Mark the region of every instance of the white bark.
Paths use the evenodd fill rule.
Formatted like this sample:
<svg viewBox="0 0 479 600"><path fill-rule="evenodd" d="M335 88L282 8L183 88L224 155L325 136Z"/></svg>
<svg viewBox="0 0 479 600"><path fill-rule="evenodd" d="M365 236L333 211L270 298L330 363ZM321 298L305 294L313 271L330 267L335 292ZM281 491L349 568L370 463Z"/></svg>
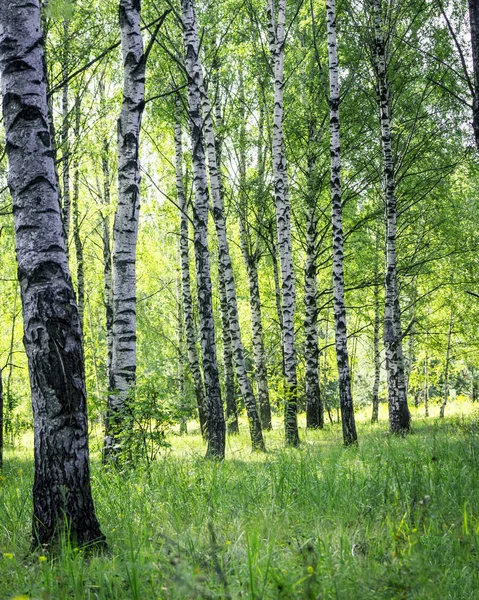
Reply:
<svg viewBox="0 0 479 600"><path fill-rule="evenodd" d="M396 240L397 218L394 167L391 126L391 100L388 77L388 61L386 44L383 31L382 0L371 0L374 31L374 68L376 79L383 162L383 184L385 196L386 216L386 265L384 331L384 337L388 383L388 396L390 427L392 433L400 433L408 431L410 426L410 415L407 403L405 372L404 364L397 270Z"/></svg>
<svg viewBox="0 0 479 600"><path fill-rule="evenodd" d="M296 293L292 254L290 207L288 187L288 178L283 129L283 107L286 0L279 0L277 14L274 0L268 0L270 47L273 59L274 87L273 137L272 146L276 217L277 243L280 257L282 302L282 342L284 358L285 392L285 432L287 445L299 446L299 436L297 422L297 362L295 346L294 318L296 307Z"/></svg>
<svg viewBox="0 0 479 600"><path fill-rule="evenodd" d="M10 0L2 3L0 14L0 65L7 153L9 162L9 185L12 197L18 268L24 323L24 343L28 358L34 422L35 475L33 493L33 540L35 545L48 544L63 532L80 544L103 539L95 514L90 486L86 391L80 323L68 263L59 204L59 190L54 161L48 118L47 93L39 0Z"/></svg>
<svg viewBox="0 0 479 600"><path fill-rule="evenodd" d="M209 202L203 134L203 121L201 113L200 84L203 76L198 60L198 37L193 0L182 0L183 37L185 52L185 67L188 78L188 109L190 121L195 193L194 220L194 234L199 314L200 314L201 344L207 404L208 434L208 444L207 457L225 458L225 424L218 371L212 299L212 292L207 231Z"/></svg>
<svg viewBox="0 0 479 600"><path fill-rule="evenodd" d="M259 409L262 429L272 430L271 413L267 375L267 364L261 312L261 302L258 273L258 265L261 255L261 247L258 240L254 245L248 224L248 195L246 191L246 139L245 114L242 108L242 119L240 129L239 151L240 155L239 168L240 179L239 184L240 206L239 214L240 230L240 245L248 276L253 350ZM263 212L261 208L264 202L264 173L265 169L263 147L264 109L262 103L260 108L258 140L257 150L258 154L256 194L256 205L258 210L257 227L263 226L261 221ZM245 103L242 73L240 73L240 103L244 107Z"/></svg>
<svg viewBox="0 0 479 600"><path fill-rule="evenodd" d="M330 139L331 174L332 223L333 245L333 297L335 328L335 343L339 382L339 389L343 436L344 443L348 445L357 442L357 437L351 388L351 378L347 342L347 334L346 311L344 293L344 272L343 268L344 252L344 241L342 223L341 157L340 145L339 84L335 0L327 0L326 8L327 12L328 56L329 65Z"/></svg>
<svg viewBox="0 0 479 600"><path fill-rule="evenodd" d="M113 226L113 333L112 362L105 441L105 455L115 459L121 449L120 431L127 422L126 413L129 395L136 382L136 252L140 203L140 179L139 142L141 122L145 98L145 64L141 26L141 0L120 0L120 24L124 74L123 97L121 112L118 124L118 205Z"/></svg>
<svg viewBox="0 0 479 600"><path fill-rule="evenodd" d="M264 443L261 424L258 413L253 389L247 372L241 333L239 322L235 282L226 230L223 201L220 177L217 160L211 108L207 91L204 84L201 63L198 55L197 60L199 76L198 81L201 96L204 124L204 133L210 179L212 202L212 209L218 241L219 267L223 279L228 311L228 322L237 377L246 409L253 450L264 450Z"/></svg>
<svg viewBox="0 0 479 600"><path fill-rule="evenodd" d="M175 156L177 197L180 214L180 260L181 266L182 300L188 360L190 369L192 375L199 416L200 428L204 438L207 434L207 425L205 409L205 396L204 385L196 345L196 335L194 322L190 275L189 241L188 230L188 210L184 191L183 172L183 152L182 147L181 108L179 99L177 105L177 115L175 127Z"/></svg>

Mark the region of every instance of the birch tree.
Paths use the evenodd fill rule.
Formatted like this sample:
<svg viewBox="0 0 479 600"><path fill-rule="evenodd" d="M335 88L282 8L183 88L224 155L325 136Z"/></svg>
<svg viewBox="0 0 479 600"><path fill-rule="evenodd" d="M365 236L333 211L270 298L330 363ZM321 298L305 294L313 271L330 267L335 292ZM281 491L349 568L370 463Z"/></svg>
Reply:
<svg viewBox="0 0 479 600"><path fill-rule="evenodd" d="M209 199L206 170L206 162L203 135L203 122L201 111L200 84L203 76L198 60L198 37L194 7L192 0L182 0L182 19L185 56L185 68L188 80L188 110L190 122L193 170L195 191L194 220L194 241L197 277L197 287L201 334L201 342L206 400L206 408L208 427L208 442L207 457L224 459L226 427L223 410L217 360L210 267L210 260L207 234Z"/></svg>
<svg viewBox="0 0 479 600"><path fill-rule="evenodd" d="M203 127L208 167L210 177L213 217L215 225L218 243L218 256L220 275L223 281L228 310L228 323L236 374L246 408L253 450L265 450L261 424L256 404L256 400L247 371L241 332L239 322L235 282L226 230L226 226L220 176L218 166L211 107L203 76L201 61L198 53L196 54L197 74L196 81L201 100L203 116ZM197 38L195 48L199 47Z"/></svg>
<svg viewBox="0 0 479 600"><path fill-rule="evenodd" d="M191 290L189 246L188 223L188 209L184 190L182 136L181 117L181 104L178 98L175 128L175 158L177 198L180 215L180 248L181 282L183 313L188 361L193 380L201 430L203 437L207 436L207 422L205 408L205 396L203 379L196 346L196 336L193 313L193 306Z"/></svg>
<svg viewBox="0 0 479 600"><path fill-rule="evenodd" d="M410 415L407 401L405 371L402 338L401 317L397 271L397 253L396 249L397 225L397 207L391 124L391 96L388 75L388 48L385 37L382 10L382 0L371 0L371 15L373 23L373 67L376 79L376 90L381 136L383 179L383 188L385 200L386 230L386 268L384 324L384 338L388 387L388 398L390 429L392 433L400 433L408 431L410 426Z"/></svg>
<svg viewBox="0 0 479 600"><path fill-rule="evenodd" d="M24 343L28 359L34 421L35 474L33 492L33 545L48 544L63 532L80 544L104 541L95 513L90 486L90 477L85 377L80 322L69 270L59 202L59 186L55 171L48 117L47 94L39 0L11 0L2 3L0 14L0 64L3 100L3 109L9 165L9 186L13 201L13 206L18 268L24 323Z"/></svg>
<svg viewBox="0 0 479 600"><path fill-rule="evenodd" d="M333 297L335 332L335 344L339 383L339 396L342 421L343 439L346 446L355 443L357 438L351 389L351 378L348 351L347 336L346 311L344 293L344 242L342 218L341 161L340 138L340 125L339 106L340 102L335 0L327 0L326 8L327 14L327 25L330 92L330 139L331 173L332 227L333 241Z"/></svg>
<svg viewBox="0 0 479 600"><path fill-rule="evenodd" d="M120 0L120 27L124 74L122 107L118 123L118 202L113 229L113 325L112 356L105 438L105 457L116 459L121 448L120 430L125 421L128 397L136 381L136 252L140 203L140 181L139 142L141 122L145 99L145 60L141 30L141 0Z"/></svg>
<svg viewBox="0 0 479 600"><path fill-rule="evenodd" d="M268 0L269 34L273 66L274 84L273 138L272 142L273 170L275 197L277 243L280 259L281 277L282 338L285 384L285 427L286 445L299 446L300 442L297 421L297 361L295 343L294 319L296 308L296 292L292 253L290 203L288 185L288 177L283 128L284 107L283 102L284 80L285 28L286 0L278 0L277 12L275 0Z"/></svg>

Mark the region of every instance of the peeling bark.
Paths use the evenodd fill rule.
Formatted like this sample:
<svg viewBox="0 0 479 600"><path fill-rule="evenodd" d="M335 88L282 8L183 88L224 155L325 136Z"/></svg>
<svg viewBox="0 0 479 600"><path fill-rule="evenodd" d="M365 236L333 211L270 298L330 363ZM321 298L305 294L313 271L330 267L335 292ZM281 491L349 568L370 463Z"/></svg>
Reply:
<svg viewBox="0 0 479 600"><path fill-rule="evenodd" d="M203 133L203 121L201 113L200 85L203 75L198 60L198 37L194 9L193 0L182 0L183 37L185 53L185 66L188 78L188 109L190 121L195 194L194 217L194 241L197 276L197 285L201 335L201 344L205 385L208 427L208 446L206 457L224 459L226 429L221 396L221 391L218 370L212 298L212 290L210 270L210 261L207 234L209 196L208 191Z"/></svg>
<svg viewBox="0 0 479 600"><path fill-rule="evenodd" d="M330 140L331 174L332 223L333 245L333 296L335 331L335 343L339 382L339 396L342 420L343 439L346 446L357 442L357 437L351 388L351 378L348 354L346 312L344 293L344 271L343 267L344 253L344 241L342 221L341 158L340 144L339 85L339 76L337 46L335 0L327 0L326 8L327 12L327 21L330 92Z"/></svg>
<svg viewBox="0 0 479 600"><path fill-rule="evenodd" d="M80 324L68 263L59 204L59 191L54 162L48 118L47 95L39 0L9 0L0 10L0 63L7 151L9 162L9 186L12 196L18 267L24 322L24 343L28 359L34 421L35 474L33 492L33 541L34 545L49 544L64 531L75 543L84 544L105 541L95 514L90 485L87 408L83 353Z"/></svg>

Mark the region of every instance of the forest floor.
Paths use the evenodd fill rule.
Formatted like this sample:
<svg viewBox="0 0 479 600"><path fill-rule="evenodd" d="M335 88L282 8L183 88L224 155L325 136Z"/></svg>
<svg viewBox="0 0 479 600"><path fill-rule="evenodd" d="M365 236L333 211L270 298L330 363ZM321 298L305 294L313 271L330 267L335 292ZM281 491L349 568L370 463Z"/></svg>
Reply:
<svg viewBox="0 0 479 600"><path fill-rule="evenodd" d="M414 432L402 439L387 435L386 409L382 405L379 425L369 425L365 414L358 417L359 447L343 448L340 425L328 425L324 431L308 432L301 428L302 445L299 450L283 449L281 426L266 435L267 454L251 454L245 423L241 435L229 440L227 458L222 464L203 460L204 449L199 435L169 436L170 446L152 466L121 473L103 471L98 460L93 461L93 486L97 513L110 547L108 553L93 555L64 546L59 554L29 553L33 466L29 445L9 451L0 484L0 599L117 599L142 600L203 598L288 599L478 599L479 591L479 407L458 402L447 407L447 418L439 420L435 406L429 419L414 414Z"/></svg>

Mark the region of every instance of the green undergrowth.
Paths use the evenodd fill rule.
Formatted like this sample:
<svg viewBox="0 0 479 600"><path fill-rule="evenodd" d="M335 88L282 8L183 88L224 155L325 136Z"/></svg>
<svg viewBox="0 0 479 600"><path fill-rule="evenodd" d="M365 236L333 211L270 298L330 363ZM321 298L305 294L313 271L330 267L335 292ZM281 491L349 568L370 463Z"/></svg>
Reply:
<svg viewBox="0 0 479 600"><path fill-rule="evenodd" d="M29 540L33 468L29 450L8 452L0 488L0 599L186 599L190 598L303 599L434 598L479 599L479 413L464 405L460 413L445 419L415 417L413 433L403 438L388 436L386 420L372 426L364 420L359 422L359 447L342 448L340 425L328 425L324 431L302 433L301 449L283 449L281 427L266 434L267 454L250 453L246 431L229 442L227 459L221 463L205 461L199 435L170 436L171 445L153 465L119 473L104 471L98 461L93 460L93 488L98 516L109 545L109 551L98 556L64 546L59 553L29 552Z"/></svg>

